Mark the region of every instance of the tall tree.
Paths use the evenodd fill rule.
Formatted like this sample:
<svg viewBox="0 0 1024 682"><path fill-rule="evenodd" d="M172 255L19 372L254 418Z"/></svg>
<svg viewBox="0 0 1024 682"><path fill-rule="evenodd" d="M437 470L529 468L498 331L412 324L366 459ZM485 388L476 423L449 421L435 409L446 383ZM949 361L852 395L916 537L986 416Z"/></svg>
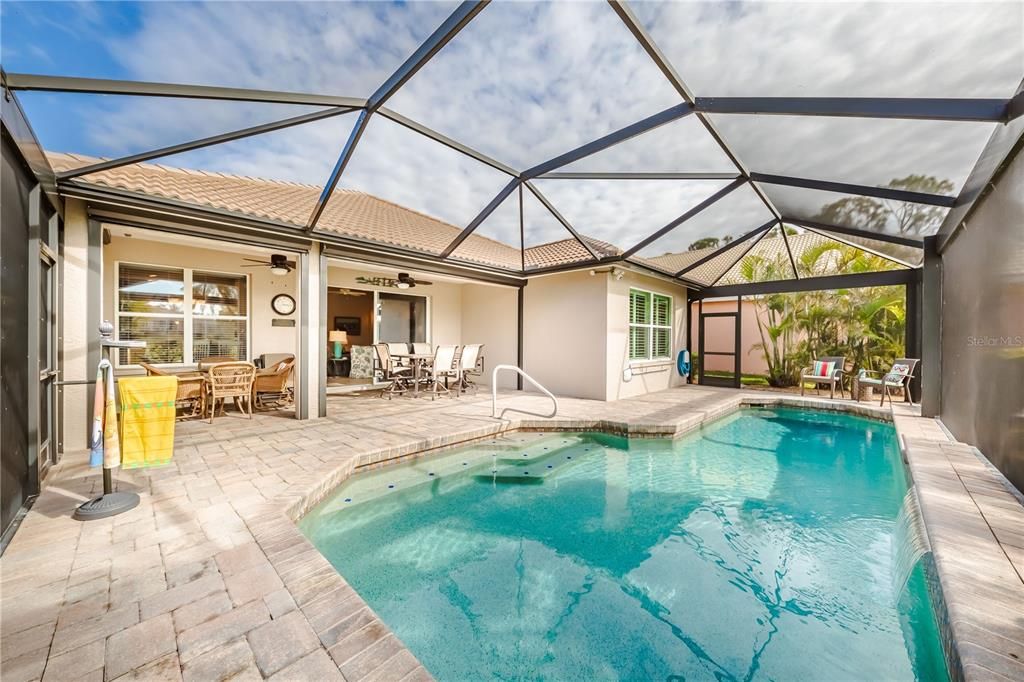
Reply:
<svg viewBox="0 0 1024 682"><path fill-rule="evenodd" d="M945 213L945 209L935 206L857 196L841 199L824 205L813 219L819 222L874 231L894 230L903 235L912 236L925 235L940 225ZM952 181L917 174L891 180L885 187L894 189L939 194L952 194L954 187Z"/></svg>

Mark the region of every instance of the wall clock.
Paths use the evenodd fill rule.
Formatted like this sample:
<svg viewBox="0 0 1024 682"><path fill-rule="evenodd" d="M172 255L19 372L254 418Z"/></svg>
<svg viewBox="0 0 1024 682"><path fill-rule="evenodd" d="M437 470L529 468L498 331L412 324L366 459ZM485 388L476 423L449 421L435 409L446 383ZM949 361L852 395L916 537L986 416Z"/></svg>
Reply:
<svg viewBox="0 0 1024 682"><path fill-rule="evenodd" d="M274 312L280 315L290 315L296 310L296 303L294 298L287 294L279 294L274 296L271 302L271 305Z"/></svg>

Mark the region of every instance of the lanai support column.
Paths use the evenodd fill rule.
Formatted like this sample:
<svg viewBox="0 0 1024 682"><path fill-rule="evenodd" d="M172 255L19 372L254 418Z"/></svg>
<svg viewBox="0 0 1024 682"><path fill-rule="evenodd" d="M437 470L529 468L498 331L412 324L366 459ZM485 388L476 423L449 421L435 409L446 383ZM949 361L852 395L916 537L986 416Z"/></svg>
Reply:
<svg viewBox="0 0 1024 682"><path fill-rule="evenodd" d="M941 410L942 380L941 337L942 281L942 261L937 249L938 238L934 237L926 237L924 241L924 257L920 300L921 314L921 336L920 340L921 354L922 415L926 417L938 417Z"/></svg>
<svg viewBox="0 0 1024 682"><path fill-rule="evenodd" d="M320 331L325 328L327 270L321 244L313 243L309 252L299 254L300 303L300 315L298 371L296 378L296 418L301 420L312 419L326 416L326 337Z"/></svg>

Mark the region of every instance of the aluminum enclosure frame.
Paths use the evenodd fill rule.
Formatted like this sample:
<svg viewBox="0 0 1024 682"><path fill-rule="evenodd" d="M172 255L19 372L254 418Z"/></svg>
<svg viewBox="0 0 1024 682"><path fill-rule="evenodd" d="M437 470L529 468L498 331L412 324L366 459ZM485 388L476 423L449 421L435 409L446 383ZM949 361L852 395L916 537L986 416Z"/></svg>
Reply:
<svg viewBox="0 0 1024 682"><path fill-rule="evenodd" d="M409 255L430 262L445 262L518 278L600 264L622 262L645 268L629 258L700 211L693 210L616 255L600 256L583 235L529 181L533 179L647 179L654 180L725 179L748 182L777 222L921 248L921 239L790 218L777 209L760 184L776 184L951 208L939 234L940 250L951 237L1007 155L1021 144L1024 82L1012 98L729 97L695 96L624 0L608 0L609 5L678 94L683 102L530 168L518 170L385 107L389 99L487 7L489 0L465 0L368 99L326 94L24 74L2 73L6 98L18 102L12 93L18 90L184 98L322 106L330 109L115 159L56 174L41 165L39 171L53 178L54 191L83 192L88 181L70 186L64 183L93 173L356 111L359 117L307 221L305 238L326 243L352 242L317 229L317 223L374 113L510 176L509 182L438 256L417 253ZM950 121L1002 122L958 197L760 173L747 167L719 132L707 114L780 115ZM588 253L592 260L530 270L525 261L525 244L519 241L523 259L521 270L470 264L449 258L503 200L525 185ZM560 173L557 169L693 113L736 168L736 173ZM752 229L699 261L703 264L739 244L764 237L763 226ZM402 258L405 250L357 239L359 245ZM787 234L782 238L796 280L800 278ZM699 206L704 209L729 194L719 191ZM684 278L687 268L673 275L682 285L700 286ZM294 231L292 226L275 225L270 229ZM195 207L178 206L173 208L196 213Z"/></svg>

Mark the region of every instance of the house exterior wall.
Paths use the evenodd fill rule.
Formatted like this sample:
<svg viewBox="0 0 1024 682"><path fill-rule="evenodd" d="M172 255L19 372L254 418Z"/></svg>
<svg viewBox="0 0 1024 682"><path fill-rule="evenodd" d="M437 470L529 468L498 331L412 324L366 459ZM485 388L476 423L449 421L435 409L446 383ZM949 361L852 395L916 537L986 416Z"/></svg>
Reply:
<svg viewBox="0 0 1024 682"><path fill-rule="evenodd" d="M473 284L464 284L462 288L462 334L464 343L484 343L485 370L484 375L475 380L478 384L490 386L491 372L497 364L518 365L518 290L514 288ZM515 373L505 372L498 376L499 387L512 389L516 387Z"/></svg>
<svg viewBox="0 0 1024 682"><path fill-rule="evenodd" d="M687 311L685 287L671 284L659 279L626 271L621 280L604 274L608 287L606 316L607 324L606 392L604 400L616 400L636 396L685 384L685 379L679 375L676 369L676 357L679 351L686 347ZM673 307L673 318L672 346L669 360L630 361L628 357L629 305L629 292L632 287L672 297ZM624 369L631 368L632 378L627 381L624 377Z"/></svg>
<svg viewBox="0 0 1024 682"><path fill-rule="evenodd" d="M976 445L1019 489L1024 490L1024 155L1019 153L968 221L966 228L942 253L941 360L941 419L958 440ZM924 383L932 378L924 375Z"/></svg>
<svg viewBox="0 0 1024 682"><path fill-rule="evenodd" d="M273 275L268 268L243 268L242 254L210 248L198 248L191 245L171 243L136 237L123 237L113 236L110 243L103 247L103 293L102 312L104 320L115 321L116 262L124 262L189 268L236 274L249 273L250 292L249 297L250 320L249 343L250 359L265 353L291 353L297 355L299 340L299 310L285 318L295 320L295 327L276 327L271 324L273 319L282 318L271 309L271 298L280 293L290 294L299 303L298 278L295 271L285 276Z"/></svg>
<svg viewBox="0 0 1024 682"><path fill-rule="evenodd" d="M590 276L587 270L533 278L524 289L524 370L555 395L604 400L607 394L607 337L608 289L607 276Z"/></svg>
<svg viewBox="0 0 1024 682"><path fill-rule="evenodd" d="M661 390L686 383L675 370L675 358L686 342L686 288L627 271L621 279L616 279L606 269L591 275L589 270L532 278L525 289L524 314L524 370L556 395L604 400L615 400ZM670 358L656 361L630 361L628 357L629 288L638 288L673 297L673 340ZM629 366L633 378L625 380L624 371Z"/></svg>
<svg viewBox="0 0 1024 682"><path fill-rule="evenodd" d="M684 384L674 369L674 357L686 342L686 288L628 271L618 281L606 271L591 275L589 270L531 278L524 290L523 368L555 394L609 401ZM88 344L97 334L88 312L90 302L100 299L97 307L100 317L115 322L116 263L125 262L249 274L249 357L285 351L299 356L311 417L316 417L319 389L319 366L315 361L302 368L301 357L324 359L329 351L326 338L319 338L319 301L309 300L310 333L304 354L301 348L302 288L298 271L281 278L262 268L243 268L243 254L210 239L209 247L141 230L130 238L113 231L111 242L102 247L100 292L89 291L89 223L83 203L69 199L65 224L64 309L62 328L65 380L90 379L94 370L88 356ZM357 283L357 276L380 277L380 270L361 270L358 265L328 261L327 285L372 291L412 293L428 297L431 344L483 343L487 372L477 382L488 386L492 367L499 364L518 364L518 295L517 288L443 280L409 291ZM629 288L633 286L674 297L672 358L647 364L627 361ZM86 386L65 387L63 419L66 452L86 448L91 393ZM294 327L273 326L272 320L283 317L273 312L269 302L277 293L289 293L297 302ZM319 291L319 274L312 268L318 254L310 253L309 291ZM333 317L344 313L328 304L326 329L333 329ZM517 378L511 372L501 377L502 388L515 388ZM372 342L373 318L364 322L366 343ZM622 373L630 365L634 376L627 382ZM134 367L121 372L139 372Z"/></svg>

